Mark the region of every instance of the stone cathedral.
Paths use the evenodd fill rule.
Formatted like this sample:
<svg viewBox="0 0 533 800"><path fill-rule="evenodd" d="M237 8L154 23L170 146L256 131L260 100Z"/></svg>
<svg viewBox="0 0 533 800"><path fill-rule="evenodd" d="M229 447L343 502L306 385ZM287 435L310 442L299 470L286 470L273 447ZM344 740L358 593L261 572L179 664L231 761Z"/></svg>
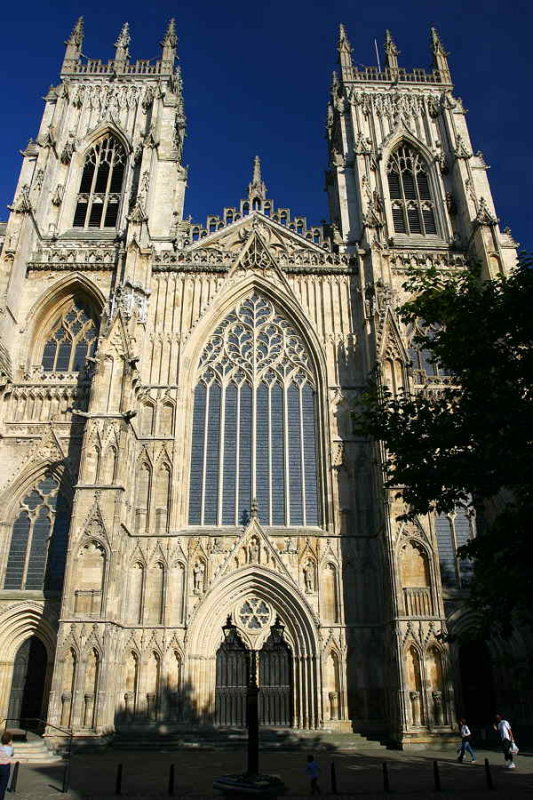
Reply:
<svg viewBox="0 0 533 800"><path fill-rule="evenodd" d="M455 96L445 50L435 30L431 31L432 69L407 71L399 64L396 44L387 33L384 68L357 67L343 26L327 114L329 223L316 225L270 198L256 157L244 198L199 222L183 217L187 173L183 160L185 118L174 21L167 26L158 60L130 61L128 25L117 36L115 57L107 62L82 56L83 24L80 19L67 41L59 82L48 91L39 132L26 146L8 221L2 224L0 347L1 390L0 715L12 721L39 717L84 739L104 742L133 730L243 726L249 651L256 650L262 725L285 729L356 732L411 748L444 739L454 729L458 712L479 718L505 700L484 649L449 643L446 635L469 625L461 605L470 577L469 565L457 561L454 550L475 534L474 521L461 507L452 515L400 523L401 501L383 489L378 447L356 435L351 421L355 400L376 368L391 390L436 391L453 379L411 344L415 331L403 328L396 313L408 267L460 270L474 257L492 277L514 265L516 242L498 226L483 156L472 148L461 100Z"/></svg>

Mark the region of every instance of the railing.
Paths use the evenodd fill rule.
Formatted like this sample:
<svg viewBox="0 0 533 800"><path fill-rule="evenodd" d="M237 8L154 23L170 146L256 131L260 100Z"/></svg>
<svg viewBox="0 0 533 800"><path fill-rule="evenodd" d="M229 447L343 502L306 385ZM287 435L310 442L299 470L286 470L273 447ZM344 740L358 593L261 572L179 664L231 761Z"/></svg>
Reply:
<svg viewBox="0 0 533 800"><path fill-rule="evenodd" d="M26 733L42 726L45 731L50 728L60 732L63 736L68 737L65 757L65 764L61 792L66 794L69 788L70 774L70 768L72 752L73 733L71 729L54 725L40 718L29 717L25 718L18 717L16 718L5 718L1 721L0 726L6 731L8 727L8 723L15 723L12 727L24 730ZM27 725L27 723L37 723L33 726Z"/></svg>
<svg viewBox="0 0 533 800"><path fill-rule="evenodd" d="M408 616L423 617L431 616L433 612L432 606L431 591L429 587L418 587L416 588L404 588L404 599L405 611Z"/></svg>
<svg viewBox="0 0 533 800"><path fill-rule="evenodd" d="M348 80L357 81L373 81L392 82L421 83L435 83L440 84L444 83L441 73L437 69L429 72L423 69L414 69L411 73L402 68L396 70L387 68L380 70L376 67L368 66L361 69L353 68L343 68L343 72L347 70L348 76Z"/></svg>

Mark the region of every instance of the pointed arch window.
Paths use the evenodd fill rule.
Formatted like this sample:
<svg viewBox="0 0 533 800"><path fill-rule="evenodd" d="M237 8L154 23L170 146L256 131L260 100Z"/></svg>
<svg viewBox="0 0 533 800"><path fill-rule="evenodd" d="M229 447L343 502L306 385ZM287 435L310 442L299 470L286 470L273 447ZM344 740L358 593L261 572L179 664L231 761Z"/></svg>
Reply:
<svg viewBox="0 0 533 800"><path fill-rule="evenodd" d="M320 524L320 512L318 471L316 382L309 354L301 336L266 298L254 292L225 318L208 341L201 356L194 400L189 509L189 525L240 525L248 522L255 498L260 520L266 525L296 526Z"/></svg>
<svg viewBox="0 0 533 800"><path fill-rule="evenodd" d="M389 192L391 202L394 233L429 236L437 234L437 229L433 198L431 193L428 169L425 161L415 149L403 143L392 153L387 166L387 172Z"/></svg>
<svg viewBox="0 0 533 800"><path fill-rule="evenodd" d="M417 337L424 336L432 338L438 332L439 328L435 325L430 327L422 321L418 321L411 331L410 336L411 343L408 349L408 353L415 385L449 383L453 373L443 364L435 360L432 351L417 343Z"/></svg>
<svg viewBox="0 0 533 800"><path fill-rule="evenodd" d="M59 493L59 484L56 478L47 475L26 495L22 501L11 531L11 536L3 589L48 590L57 591L62 588L69 524L69 506Z"/></svg>
<svg viewBox="0 0 533 800"><path fill-rule="evenodd" d="M83 369L87 358L93 356L96 347L97 333L97 327L91 311L82 300L76 299L64 313L56 319L52 327L52 331L45 345L42 360L42 366L45 372L76 372Z"/></svg>
<svg viewBox="0 0 533 800"><path fill-rule="evenodd" d="M122 196L126 161L126 152L118 140L112 136L107 136L98 141L86 154L74 217L73 226L77 228L92 229L116 228Z"/></svg>

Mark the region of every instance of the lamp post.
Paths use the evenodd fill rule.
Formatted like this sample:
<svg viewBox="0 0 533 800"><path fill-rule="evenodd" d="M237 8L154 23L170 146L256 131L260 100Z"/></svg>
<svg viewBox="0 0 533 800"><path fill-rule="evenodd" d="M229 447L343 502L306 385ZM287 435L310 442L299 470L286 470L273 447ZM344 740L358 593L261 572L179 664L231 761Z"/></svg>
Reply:
<svg viewBox="0 0 533 800"><path fill-rule="evenodd" d="M226 622L222 627L225 642L234 645L238 643L244 651L246 656L247 677L246 688L246 724L248 732L247 751L247 767L245 773L238 775L226 775L215 780L213 786L229 798L239 798L244 799L256 797L274 798L284 793L286 787L279 777L271 775L259 775L259 714L258 710L259 690L257 679L257 654L255 650L245 647L239 634L237 627L232 621L232 616L228 615ZM271 634L275 641L281 641L284 633L284 627L277 616L274 624L271 628Z"/></svg>

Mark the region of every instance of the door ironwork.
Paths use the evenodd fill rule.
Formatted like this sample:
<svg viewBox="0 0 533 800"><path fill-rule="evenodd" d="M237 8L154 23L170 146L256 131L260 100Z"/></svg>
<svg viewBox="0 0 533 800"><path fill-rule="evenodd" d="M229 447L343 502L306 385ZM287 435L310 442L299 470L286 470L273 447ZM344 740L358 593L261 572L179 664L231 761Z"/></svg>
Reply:
<svg viewBox="0 0 533 800"><path fill-rule="evenodd" d="M246 726L246 697L248 673L248 650L235 628L217 651L216 664L215 719L215 724L221 726L242 727Z"/></svg>
<svg viewBox="0 0 533 800"><path fill-rule="evenodd" d="M259 716L261 725L280 727L291 727L293 723L292 698L292 659L289 645L273 631L265 643L259 654Z"/></svg>

